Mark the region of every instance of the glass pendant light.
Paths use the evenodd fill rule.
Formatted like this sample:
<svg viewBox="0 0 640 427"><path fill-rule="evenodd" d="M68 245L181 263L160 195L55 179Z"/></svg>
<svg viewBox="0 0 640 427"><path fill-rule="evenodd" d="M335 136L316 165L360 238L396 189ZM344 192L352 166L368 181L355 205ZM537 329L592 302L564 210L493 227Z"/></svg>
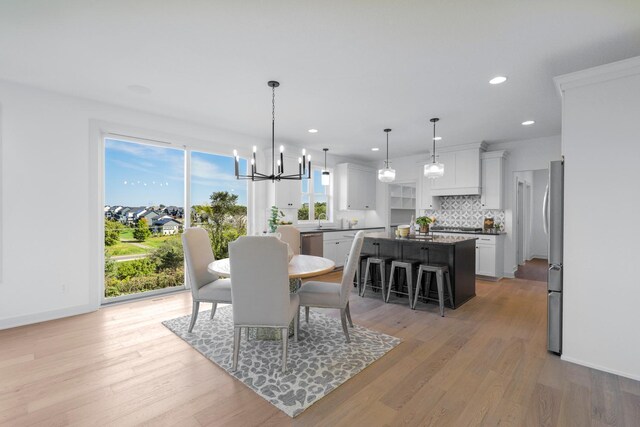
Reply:
<svg viewBox="0 0 640 427"><path fill-rule="evenodd" d="M396 171L389 167L389 141L388 143L389 136L389 132L391 132L391 129L384 129L386 136L387 141L386 142L386 159L384 162L384 169L379 169L378 174L378 178L380 181L386 183L395 181Z"/></svg>
<svg viewBox="0 0 640 427"><path fill-rule="evenodd" d="M324 169L322 170L321 179L321 184L324 186L329 186L330 184L330 174L328 170L327 169L327 154L328 148L323 148L324 154L325 154Z"/></svg>
<svg viewBox="0 0 640 427"><path fill-rule="evenodd" d="M444 164L436 161L436 129L435 131L436 125L440 118L433 118L429 121L433 123L433 142L432 159L432 163L424 165L424 176L428 178L434 179L442 177L444 174Z"/></svg>

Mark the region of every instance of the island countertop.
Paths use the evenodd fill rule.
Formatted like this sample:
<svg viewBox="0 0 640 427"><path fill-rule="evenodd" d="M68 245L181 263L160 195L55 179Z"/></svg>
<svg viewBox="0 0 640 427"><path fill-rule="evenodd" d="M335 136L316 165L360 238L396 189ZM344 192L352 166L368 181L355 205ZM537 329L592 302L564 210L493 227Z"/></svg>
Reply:
<svg viewBox="0 0 640 427"><path fill-rule="evenodd" d="M384 257L390 260L416 260L426 264L443 264L448 266L456 309L475 295L476 237L457 236L453 235L445 236L418 236L396 237L394 233L384 232L366 232L364 239L362 253L378 257ZM386 274L389 275L390 268L386 268Z"/></svg>
<svg viewBox="0 0 640 427"><path fill-rule="evenodd" d="M412 235L405 237L397 237L394 232L388 232L366 232L365 237L380 239L385 239L397 242L423 244L455 245L464 242L477 240L477 238L458 236L426 235Z"/></svg>

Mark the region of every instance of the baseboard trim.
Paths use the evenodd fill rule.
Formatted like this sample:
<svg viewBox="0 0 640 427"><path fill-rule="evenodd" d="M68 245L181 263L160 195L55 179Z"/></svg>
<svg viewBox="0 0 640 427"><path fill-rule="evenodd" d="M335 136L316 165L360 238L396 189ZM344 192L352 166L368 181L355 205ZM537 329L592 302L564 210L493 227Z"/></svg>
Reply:
<svg viewBox="0 0 640 427"><path fill-rule="evenodd" d="M629 378L636 381L640 381L640 375L636 375L616 370L608 368L595 364L583 361L569 356L561 355L561 360L573 363L590 368L609 373L624 377Z"/></svg>
<svg viewBox="0 0 640 427"><path fill-rule="evenodd" d="M100 307L89 304L76 306L63 309L31 314L9 318L0 319L0 330L33 324L53 320L76 315L88 313L96 310Z"/></svg>
<svg viewBox="0 0 640 427"><path fill-rule="evenodd" d="M538 259L547 260L548 258L549 257L545 254L543 255L541 254L534 254L533 256L532 254L532 259Z"/></svg>

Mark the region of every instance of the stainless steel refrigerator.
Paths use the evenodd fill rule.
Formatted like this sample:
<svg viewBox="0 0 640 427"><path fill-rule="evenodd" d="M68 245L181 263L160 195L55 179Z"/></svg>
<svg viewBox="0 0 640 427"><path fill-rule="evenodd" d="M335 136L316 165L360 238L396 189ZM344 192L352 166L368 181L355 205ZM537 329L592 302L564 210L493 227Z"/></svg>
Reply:
<svg viewBox="0 0 640 427"><path fill-rule="evenodd" d="M543 212L544 230L547 235L548 251L548 308L547 312L548 322L548 350L558 354L562 353L562 306L563 274L563 237L564 161L550 161L549 172L549 180L545 194L543 206Z"/></svg>

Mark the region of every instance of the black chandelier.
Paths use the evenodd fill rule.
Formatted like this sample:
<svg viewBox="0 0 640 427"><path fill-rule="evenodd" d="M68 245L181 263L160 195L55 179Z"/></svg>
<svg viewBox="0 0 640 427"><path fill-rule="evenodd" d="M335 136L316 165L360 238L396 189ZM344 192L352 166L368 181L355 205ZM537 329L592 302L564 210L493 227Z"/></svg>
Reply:
<svg viewBox="0 0 640 427"><path fill-rule="evenodd" d="M248 175L241 175L239 172L239 157L236 149L234 150L235 166L235 175L237 179L250 179L253 181L260 181L271 180L272 182L284 180L295 180L310 179L311 175L311 155L307 156L305 148L302 151L302 157L298 157L298 173L285 175L284 172L284 157L283 159L284 146L280 145L280 157L276 163L275 150L275 88L281 85L276 81L269 81L268 86L272 88L272 169L269 175L257 172L257 166L256 155L257 147L253 145L253 151L251 161L251 173Z"/></svg>

